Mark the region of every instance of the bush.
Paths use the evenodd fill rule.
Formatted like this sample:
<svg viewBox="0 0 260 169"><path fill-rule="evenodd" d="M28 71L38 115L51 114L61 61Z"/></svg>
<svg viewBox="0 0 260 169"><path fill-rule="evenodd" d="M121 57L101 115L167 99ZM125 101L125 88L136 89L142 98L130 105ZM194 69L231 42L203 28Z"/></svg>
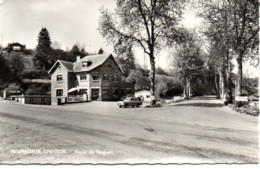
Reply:
<svg viewBox="0 0 260 169"><path fill-rule="evenodd" d="M242 101L235 101L235 107L241 107L249 104L247 103L249 102Z"/></svg>

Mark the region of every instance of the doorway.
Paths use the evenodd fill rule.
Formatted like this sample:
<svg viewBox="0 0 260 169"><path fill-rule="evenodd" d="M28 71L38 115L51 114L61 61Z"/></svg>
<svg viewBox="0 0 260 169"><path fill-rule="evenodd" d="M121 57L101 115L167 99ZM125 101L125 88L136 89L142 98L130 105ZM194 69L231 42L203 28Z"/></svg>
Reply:
<svg viewBox="0 0 260 169"><path fill-rule="evenodd" d="M100 89L91 89L91 96L92 100L98 100L99 99L99 95Z"/></svg>

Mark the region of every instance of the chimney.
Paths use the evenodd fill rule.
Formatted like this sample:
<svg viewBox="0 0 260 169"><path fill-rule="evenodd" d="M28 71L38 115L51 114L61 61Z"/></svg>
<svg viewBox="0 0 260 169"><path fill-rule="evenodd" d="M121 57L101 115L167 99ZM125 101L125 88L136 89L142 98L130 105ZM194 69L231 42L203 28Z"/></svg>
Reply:
<svg viewBox="0 0 260 169"><path fill-rule="evenodd" d="M81 58L82 57L78 56L76 58L76 62L79 62Z"/></svg>

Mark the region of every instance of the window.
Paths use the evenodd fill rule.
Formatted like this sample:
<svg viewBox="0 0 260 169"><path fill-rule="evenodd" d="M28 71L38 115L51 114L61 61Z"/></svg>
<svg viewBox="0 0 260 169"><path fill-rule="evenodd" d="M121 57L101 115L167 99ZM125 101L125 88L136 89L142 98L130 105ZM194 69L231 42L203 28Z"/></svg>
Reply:
<svg viewBox="0 0 260 169"><path fill-rule="evenodd" d="M108 62L108 67L111 67L111 62Z"/></svg>
<svg viewBox="0 0 260 169"><path fill-rule="evenodd" d="M93 81L95 81L99 80L98 77L98 73L93 73L92 75Z"/></svg>
<svg viewBox="0 0 260 169"><path fill-rule="evenodd" d="M131 90L132 92L131 88L126 88L126 94L131 94L132 93Z"/></svg>
<svg viewBox="0 0 260 169"><path fill-rule="evenodd" d="M41 98L41 104L45 104L45 98Z"/></svg>
<svg viewBox="0 0 260 169"><path fill-rule="evenodd" d="M113 75L113 81L118 81L118 76L117 75Z"/></svg>
<svg viewBox="0 0 260 169"><path fill-rule="evenodd" d="M83 62L82 63L82 67L87 67L91 65L93 63L90 61L85 61Z"/></svg>
<svg viewBox="0 0 260 169"><path fill-rule="evenodd" d="M56 96L63 96L63 89L57 89L56 92Z"/></svg>
<svg viewBox="0 0 260 169"><path fill-rule="evenodd" d="M57 81L63 81L63 76L61 75L57 75Z"/></svg>
<svg viewBox="0 0 260 169"><path fill-rule="evenodd" d="M113 94L114 96L118 96L118 88L114 88L113 90Z"/></svg>
<svg viewBox="0 0 260 169"><path fill-rule="evenodd" d="M86 74L80 74L80 80L83 81L87 80L87 78Z"/></svg>
<svg viewBox="0 0 260 169"><path fill-rule="evenodd" d="M108 75L106 74L103 75L103 80L108 80Z"/></svg>
<svg viewBox="0 0 260 169"><path fill-rule="evenodd" d="M103 89L103 91L102 95L104 96L108 96L109 94L109 89Z"/></svg>
<svg viewBox="0 0 260 169"><path fill-rule="evenodd" d="M87 67L88 66L88 62L86 61L84 62L82 62L82 67Z"/></svg>

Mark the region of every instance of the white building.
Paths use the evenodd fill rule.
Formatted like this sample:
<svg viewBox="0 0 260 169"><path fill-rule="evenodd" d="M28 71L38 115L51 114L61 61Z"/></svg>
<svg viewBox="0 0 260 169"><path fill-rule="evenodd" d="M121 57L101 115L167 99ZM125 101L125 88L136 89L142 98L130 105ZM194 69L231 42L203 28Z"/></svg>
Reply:
<svg viewBox="0 0 260 169"><path fill-rule="evenodd" d="M151 100L151 92L147 90L143 90L141 91L135 92L135 97L139 97L143 100L142 101L146 102L150 102Z"/></svg>

